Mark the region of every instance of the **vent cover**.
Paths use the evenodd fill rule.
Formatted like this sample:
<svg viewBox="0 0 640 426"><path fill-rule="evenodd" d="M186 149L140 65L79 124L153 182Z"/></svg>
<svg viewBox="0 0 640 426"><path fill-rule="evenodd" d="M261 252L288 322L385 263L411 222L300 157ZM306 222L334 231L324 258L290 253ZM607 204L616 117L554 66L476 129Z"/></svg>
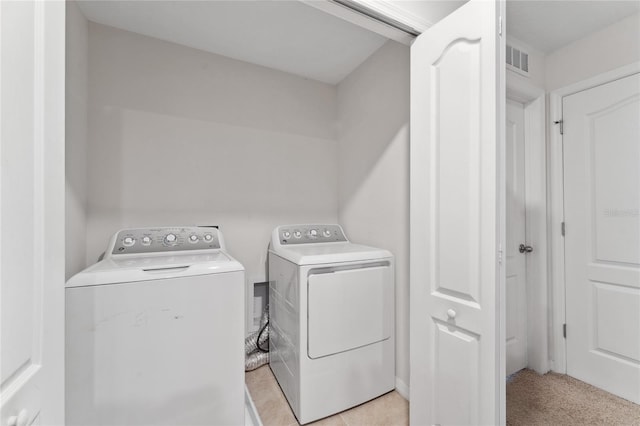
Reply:
<svg viewBox="0 0 640 426"><path fill-rule="evenodd" d="M514 70L524 75L528 75L529 71L529 54L521 50L510 45L506 45L506 62L509 67Z"/></svg>

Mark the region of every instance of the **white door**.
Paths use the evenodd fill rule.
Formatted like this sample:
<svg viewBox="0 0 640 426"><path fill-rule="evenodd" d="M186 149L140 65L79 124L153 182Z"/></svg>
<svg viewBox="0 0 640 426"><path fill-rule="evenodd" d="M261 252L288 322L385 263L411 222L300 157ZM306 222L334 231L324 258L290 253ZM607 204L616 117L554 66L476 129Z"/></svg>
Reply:
<svg viewBox="0 0 640 426"><path fill-rule="evenodd" d="M527 251L521 252L520 245L526 246L525 237L526 211L525 200L525 158L524 105L508 99L506 107L506 245L505 249L506 271L506 374L510 375L526 367L527 363L527 309L526 286L526 265L525 258Z"/></svg>
<svg viewBox="0 0 640 426"><path fill-rule="evenodd" d="M504 286L504 268L499 259L504 237L504 41L500 34L500 16L504 16L504 3L471 0L418 37L411 47L411 204L410 208L411 352L411 390L410 421L415 425L438 424L498 424L504 422L504 331L500 312Z"/></svg>
<svg viewBox="0 0 640 426"><path fill-rule="evenodd" d="M563 98L565 206L566 328L567 374L640 404L640 73L568 96Z"/></svg>
<svg viewBox="0 0 640 426"><path fill-rule="evenodd" d="M64 39L65 2L13 2L1 1L0 6L0 328L0 425L63 424L64 420L64 126Z"/></svg>

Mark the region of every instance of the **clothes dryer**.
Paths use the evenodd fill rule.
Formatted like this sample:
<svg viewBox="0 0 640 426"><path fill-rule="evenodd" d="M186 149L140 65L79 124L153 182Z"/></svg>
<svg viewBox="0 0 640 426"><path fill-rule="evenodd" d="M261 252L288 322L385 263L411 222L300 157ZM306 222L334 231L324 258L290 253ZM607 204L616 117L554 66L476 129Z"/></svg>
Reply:
<svg viewBox="0 0 640 426"><path fill-rule="evenodd" d="M270 358L270 366L294 413L300 423L305 424L341 411L370 400L394 389L395 385L394 310L394 257L387 250L350 243L339 225L317 225L281 225L273 231L269 252Z"/></svg>

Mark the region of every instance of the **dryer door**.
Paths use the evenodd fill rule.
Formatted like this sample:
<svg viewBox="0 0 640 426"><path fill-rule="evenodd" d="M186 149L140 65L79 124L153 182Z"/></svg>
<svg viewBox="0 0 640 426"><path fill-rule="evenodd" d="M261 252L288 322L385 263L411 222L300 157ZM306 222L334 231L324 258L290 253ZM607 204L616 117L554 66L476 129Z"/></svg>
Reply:
<svg viewBox="0 0 640 426"><path fill-rule="evenodd" d="M313 359L335 354L385 340L390 338L393 328L394 302L394 293L392 268L389 264L382 266L367 267L355 269L330 269L311 271L308 278L308 356Z"/></svg>

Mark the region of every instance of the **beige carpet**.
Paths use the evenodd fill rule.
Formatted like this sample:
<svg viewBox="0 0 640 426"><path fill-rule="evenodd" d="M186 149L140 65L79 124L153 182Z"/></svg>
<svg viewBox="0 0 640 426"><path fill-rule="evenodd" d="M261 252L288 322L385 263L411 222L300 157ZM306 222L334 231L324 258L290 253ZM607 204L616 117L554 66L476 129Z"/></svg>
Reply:
<svg viewBox="0 0 640 426"><path fill-rule="evenodd" d="M525 369L515 374L507 384L507 424L512 426L521 425L640 425L640 406L611 394L568 376L554 373L539 375L531 370Z"/></svg>

